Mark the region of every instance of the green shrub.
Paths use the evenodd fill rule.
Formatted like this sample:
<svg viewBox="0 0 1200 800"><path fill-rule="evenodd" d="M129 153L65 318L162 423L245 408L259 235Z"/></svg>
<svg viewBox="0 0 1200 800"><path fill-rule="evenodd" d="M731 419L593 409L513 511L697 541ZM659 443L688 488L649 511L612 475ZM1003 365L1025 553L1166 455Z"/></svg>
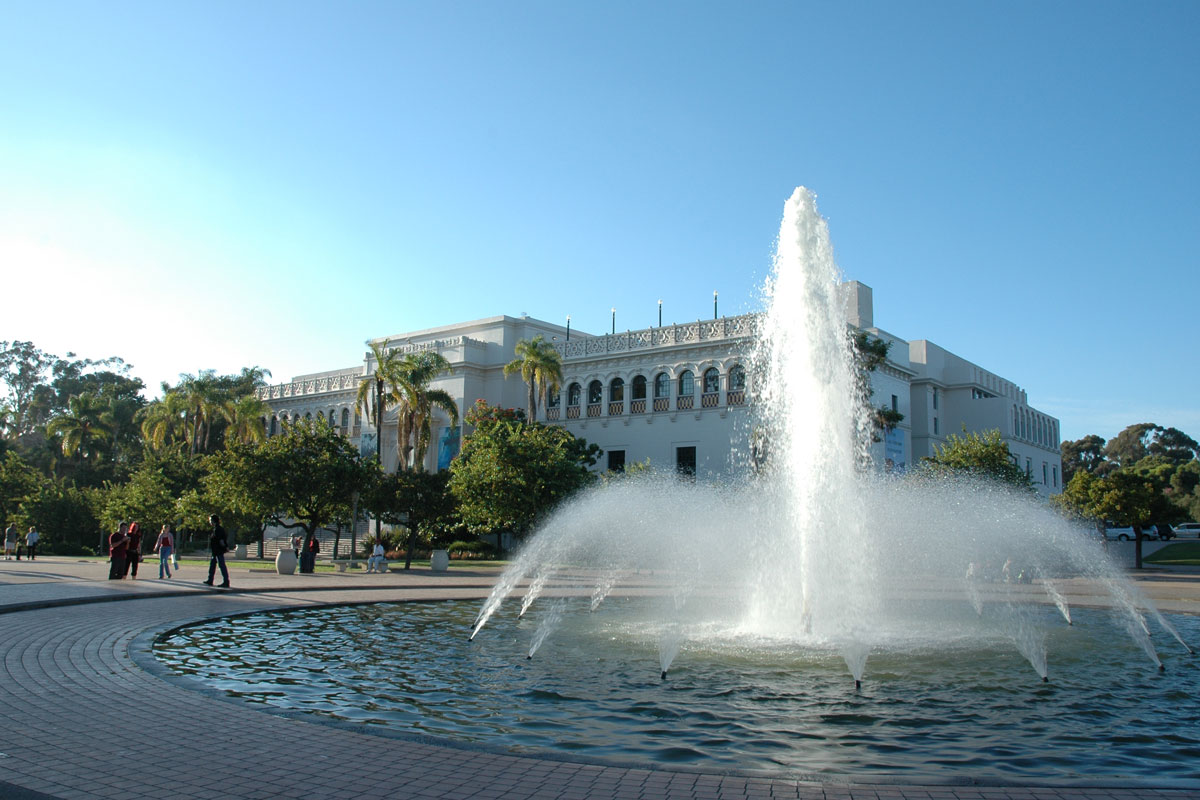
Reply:
<svg viewBox="0 0 1200 800"><path fill-rule="evenodd" d="M452 557L465 558L480 558L489 559L495 557L495 545L478 539L469 541L458 540L452 543L446 548Z"/></svg>

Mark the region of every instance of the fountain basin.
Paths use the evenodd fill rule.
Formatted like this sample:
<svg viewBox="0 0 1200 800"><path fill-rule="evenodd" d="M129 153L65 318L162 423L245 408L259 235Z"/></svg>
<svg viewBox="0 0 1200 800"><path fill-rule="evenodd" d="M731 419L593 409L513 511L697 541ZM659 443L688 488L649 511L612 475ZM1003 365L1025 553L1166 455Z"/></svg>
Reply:
<svg viewBox="0 0 1200 800"><path fill-rule="evenodd" d="M463 635L479 610L475 601L344 607L262 614L181 629L157 644L154 651L169 667L254 703L412 734L442 737L526 754L554 750L576 759L734 770L758 773L933 781L1086 781L1200 785L1193 766L1200 753L1200 713L1189 697L1200 676L1196 660L1182 652L1167 656L1168 670L1161 674L1121 632L1121 622L1106 610L1076 609L1070 628L1051 604L1033 609L1027 621L1045 634L1051 682L1045 685L1008 637L1000 608L985 607L982 616L965 604L929 601L917 625L899 626L872 651L861 690L855 691L838 643L789 635L760 636L739 628L738 613L714 616L711 609L680 621L686 634L667 681L659 680L663 598L612 597L590 614L587 598L569 598L559 627L530 661L526 657L544 614L533 608L522 620L508 607L469 644ZM1200 618L1175 615L1170 619L1188 640L1200 635Z"/></svg>

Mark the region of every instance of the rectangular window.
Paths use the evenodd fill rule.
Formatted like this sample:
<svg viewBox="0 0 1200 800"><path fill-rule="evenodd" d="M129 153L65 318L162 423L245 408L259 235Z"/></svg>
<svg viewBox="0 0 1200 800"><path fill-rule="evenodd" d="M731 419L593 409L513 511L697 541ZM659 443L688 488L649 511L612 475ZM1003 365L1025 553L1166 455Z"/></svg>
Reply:
<svg viewBox="0 0 1200 800"><path fill-rule="evenodd" d="M1026 466L1025 471L1027 476L1032 476L1032 462L1031 458L1026 458Z"/></svg>
<svg viewBox="0 0 1200 800"><path fill-rule="evenodd" d="M898 396L893 394L891 397L891 407L892 411L898 411Z"/></svg>
<svg viewBox="0 0 1200 800"><path fill-rule="evenodd" d="M938 389L935 388L933 389L932 406L934 410L938 410L939 406L939 394Z"/></svg>
<svg viewBox="0 0 1200 800"><path fill-rule="evenodd" d="M678 474L682 476L694 477L696 473L696 446L676 447L676 469Z"/></svg>
<svg viewBox="0 0 1200 800"><path fill-rule="evenodd" d="M1053 485L1056 489L1058 486L1058 471L1057 466L1051 467L1053 481Z"/></svg>
<svg viewBox="0 0 1200 800"><path fill-rule="evenodd" d="M624 472L625 466L625 450L610 450L607 454L607 470L614 472Z"/></svg>
<svg viewBox="0 0 1200 800"><path fill-rule="evenodd" d="M1043 485L1048 485L1048 465L1043 461L1043 476L1042 474L1043 481Z"/></svg>
<svg viewBox="0 0 1200 800"><path fill-rule="evenodd" d="M933 417L933 431L934 435L939 435L939 421L938 417Z"/></svg>

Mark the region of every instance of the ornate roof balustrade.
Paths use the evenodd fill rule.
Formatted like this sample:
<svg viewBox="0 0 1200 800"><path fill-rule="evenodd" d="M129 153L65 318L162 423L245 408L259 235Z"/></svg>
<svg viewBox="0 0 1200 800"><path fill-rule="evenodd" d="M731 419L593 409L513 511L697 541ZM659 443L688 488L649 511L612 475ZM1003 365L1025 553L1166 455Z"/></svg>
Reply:
<svg viewBox="0 0 1200 800"><path fill-rule="evenodd" d="M557 343L555 348L564 360L602 354L635 351L644 349L696 343L713 340L750 338L754 335L759 315L753 313L739 316L703 321L583 338L574 341Z"/></svg>
<svg viewBox="0 0 1200 800"><path fill-rule="evenodd" d="M265 401L293 397L322 394L346 390L356 390L363 377L361 372L355 371L285 383L259 388L256 392L258 398Z"/></svg>

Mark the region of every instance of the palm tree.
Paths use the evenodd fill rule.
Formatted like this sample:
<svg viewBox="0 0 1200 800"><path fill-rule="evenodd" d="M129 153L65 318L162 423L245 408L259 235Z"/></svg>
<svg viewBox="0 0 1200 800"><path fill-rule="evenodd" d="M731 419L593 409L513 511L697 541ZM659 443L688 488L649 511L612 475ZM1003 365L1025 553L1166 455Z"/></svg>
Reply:
<svg viewBox="0 0 1200 800"><path fill-rule="evenodd" d="M221 412L228 425L225 432L225 443L228 448L234 441L248 444L258 444L266 439L266 429L263 421L270 410L268 405L253 393L236 400L228 400L222 405Z"/></svg>
<svg viewBox="0 0 1200 800"><path fill-rule="evenodd" d="M155 451L161 451L184 445L189 441L188 434L188 400L177 391L166 391L161 400L154 401L139 412L142 434L147 444Z"/></svg>
<svg viewBox="0 0 1200 800"><path fill-rule="evenodd" d="M376 432L376 454L381 466L381 429L383 415L391 397L385 393L385 384L394 382L397 365L401 361L397 351L386 349L386 343L382 344L371 342L370 346L375 365L373 372L360 384L355 403L367 418L373 421Z"/></svg>
<svg viewBox="0 0 1200 800"><path fill-rule="evenodd" d="M535 422L538 400L544 400L546 393L556 391L563 380L561 358L557 350L539 334L531 340L519 340L515 347L516 359L504 366L503 372L506 377L518 371L529 386L528 403L528 419L530 423Z"/></svg>
<svg viewBox="0 0 1200 800"><path fill-rule="evenodd" d="M392 396L398 407L397 442L400 468L423 470L424 458L431 438L434 407L440 408L449 415L452 425L458 425L458 412L456 402L450 394L442 390L429 388L429 384L442 373L451 371L451 364L439 353L428 351L417 354L407 354L397 365Z"/></svg>
<svg viewBox="0 0 1200 800"><path fill-rule="evenodd" d="M69 457L78 452L81 465L86 457L94 452L101 443L112 437L112 426L106 419L106 404L93 394L87 392L69 398L67 413L50 420L47 426L47 433L52 436L62 436L62 450L64 455Z"/></svg>

